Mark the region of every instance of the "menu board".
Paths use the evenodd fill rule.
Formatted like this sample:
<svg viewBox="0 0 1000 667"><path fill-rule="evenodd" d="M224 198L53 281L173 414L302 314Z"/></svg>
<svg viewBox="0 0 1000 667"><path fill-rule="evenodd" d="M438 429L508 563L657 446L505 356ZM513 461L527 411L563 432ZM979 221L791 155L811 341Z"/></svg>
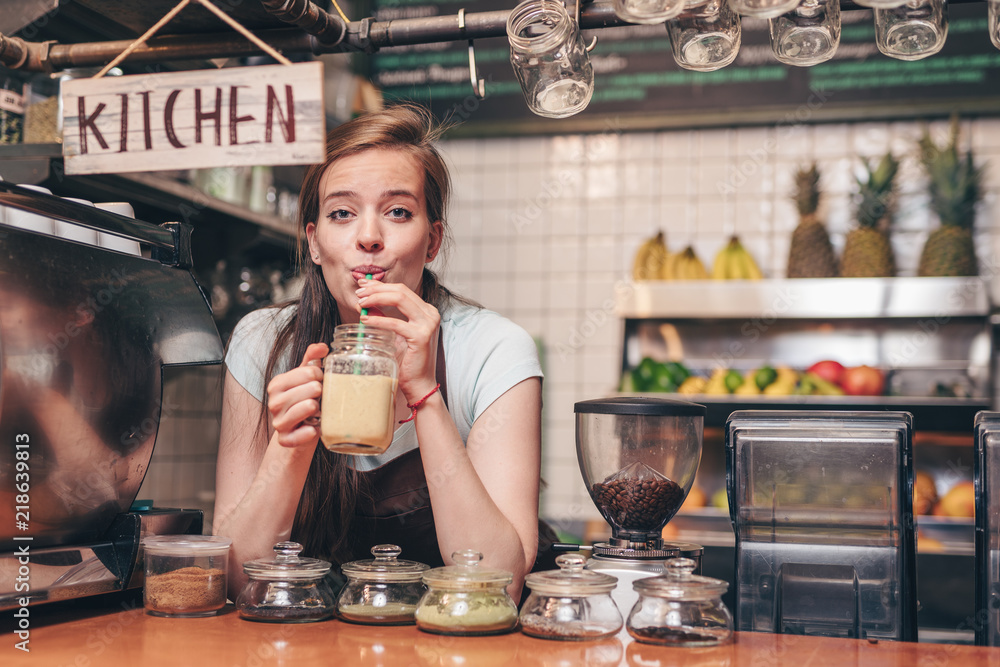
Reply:
<svg viewBox="0 0 1000 667"><path fill-rule="evenodd" d="M993 46L987 33L987 3L974 2L949 6L949 33L943 51L919 61L901 61L882 55L876 48L872 10L853 9L842 13L841 43L833 60L809 68L781 65L771 53L767 20L742 18L742 46L734 64L713 72L692 72L675 65L664 25L626 25L583 32L587 44L595 35L599 40L590 55L595 71L595 92L587 109L569 119L544 119L529 112L509 62L509 46L505 37L476 40L475 55L479 77L485 80L486 98L481 100L472 93L467 41L385 48L372 56L370 77L388 100L413 100L429 106L437 116L460 122L459 134L516 134L810 122L851 119L876 119L1000 113L1000 50ZM428 0L377 0L375 15L378 20L456 14L461 7L469 13L513 8L513 3L496 0L442 1Z"/></svg>

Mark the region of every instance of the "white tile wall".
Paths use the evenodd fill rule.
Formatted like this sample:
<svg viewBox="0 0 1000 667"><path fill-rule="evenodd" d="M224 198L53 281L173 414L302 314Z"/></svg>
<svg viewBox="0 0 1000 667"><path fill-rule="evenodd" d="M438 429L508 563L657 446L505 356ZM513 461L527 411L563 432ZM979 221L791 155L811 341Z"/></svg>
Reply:
<svg viewBox="0 0 1000 667"><path fill-rule="evenodd" d="M599 518L582 483L575 456L572 403L612 393L618 378L622 327L608 307L617 282L628 279L632 256L641 241L662 228L673 251L691 242L707 265L732 232L739 233L770 278L784 276L789 236L798 219L790 196L795 168L818 160L825 196L822 209L838 252L854 218L851 197L862 158L877 157L890 147L902 160L900 205L893 238L900 275L914 275L925 234L938 223L927 210L922 175L914 157L915 139L924 130L921 122L899 122L784 126L780 128L752 128L539 137L446 141L442 147L452 167L456 185L450 221L455 241L450 263L441 269L447 284L508 316L542 339L546 350L544 465L543 515L558 521ZM963 121L964 143L975 146L977 159L988 164L986 198L978 213L977 226L981 259L995 263L1000 241L1000 118ZM941 140L947 132L947 121L935 121L929 127Z"/></svg>

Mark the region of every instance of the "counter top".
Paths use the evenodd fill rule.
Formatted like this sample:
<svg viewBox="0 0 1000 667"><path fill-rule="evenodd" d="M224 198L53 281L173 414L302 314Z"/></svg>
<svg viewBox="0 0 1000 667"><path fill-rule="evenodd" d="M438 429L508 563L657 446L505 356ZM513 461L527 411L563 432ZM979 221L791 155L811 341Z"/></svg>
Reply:
<svg viewBox="0 0 1000 667"><path fill-rule="evenodd" d="M337 620L303 624L267 624L241 620L230 604L219 616L196 619L161 618L144 614L140 601L124 601L119 607L100 611L47 614L45 606L31 608L29 654L13 647L18 638L5 628L0 665L54 665L80 667L207 665L258 667L277 665L296 667L309 665L366 666L454 666L485 667L506 665L611 667L625 664L630 667L759 665L768 667L829 665L869 667L887 665L895 667L955 665L1000 665L1000 648L939 644L886 642L737 632L734 644L714 648L692 649L653 646L620 639L580 642L543 641L517 633L488 637L446 637L421 632L412 626L386 627L352 625Z"/></svg>

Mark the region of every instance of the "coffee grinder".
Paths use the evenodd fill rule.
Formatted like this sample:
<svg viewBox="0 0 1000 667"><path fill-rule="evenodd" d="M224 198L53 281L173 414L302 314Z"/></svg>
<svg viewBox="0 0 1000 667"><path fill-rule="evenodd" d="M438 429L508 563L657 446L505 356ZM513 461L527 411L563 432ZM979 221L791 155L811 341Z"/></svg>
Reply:
<svg viewBox="0 0 1000 667"><path fill-rule="evenodd" d="M634 580L663 573L666 560L678 557L692 558L700 570L703 547L694 544L663 541L661 531L682 505L694 481L702 452L705 406L683 401L648 397L612 397L575 403L577 454L581 472L592 499L613 530L609 541L594 544L587 568L616 576L619 581L612 595L623 615L627 615L639 597L632 587Z"/></svg>

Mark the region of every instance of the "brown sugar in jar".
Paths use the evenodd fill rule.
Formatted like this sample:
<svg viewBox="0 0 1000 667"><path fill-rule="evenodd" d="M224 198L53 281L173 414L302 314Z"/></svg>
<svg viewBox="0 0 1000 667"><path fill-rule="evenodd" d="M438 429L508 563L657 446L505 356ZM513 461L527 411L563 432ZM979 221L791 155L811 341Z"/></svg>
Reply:
<svg viewBox="0 0 1000 667"><path fill-rule="evenodd" d="M171 617L196 617L215 615L226 603L226 589L228 554L231 542L229 538L196 535L151 536L143 541L145 565L144 604L147 614Z"/></svg>

